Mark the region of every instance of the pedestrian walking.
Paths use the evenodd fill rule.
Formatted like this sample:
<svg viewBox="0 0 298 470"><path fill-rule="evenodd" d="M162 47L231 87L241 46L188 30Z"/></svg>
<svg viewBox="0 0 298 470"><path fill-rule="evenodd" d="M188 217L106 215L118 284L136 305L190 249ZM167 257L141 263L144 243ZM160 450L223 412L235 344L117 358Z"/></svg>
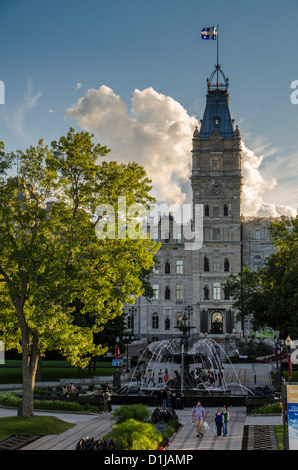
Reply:
<svg viewBox="0 0 298 470"><path fill-rule="evenodd" d="M222 411L223 417L223 426L222 430L223 432L223 436L226 436L228 431L228 430L229 412L226 406L223 407L223 413Z"/></svg>
<svg viewBox="0 0 298 470"><path fill-rule="evenodd" d="M197 433L197 437L202 437L203 435L203 430L205 418L205 410L202 406L200 401L198 401L196 406L192 408L192 420L195 424L196 431Z"/></svg>
<svg viewBox="0 0 298 470"><path fill-rule="evenodd" d="M215 416L214 420L217 430L217 437L220 438L221 438L221 434L223 423L223 417L222 410L219 408L216 413Z"/></svg>
<svg viewBox="0 0 298 470"><path fill-rule="evenodd" d="M111 400L111 396L108 390L103 393L104 401L104 411L107 411L112 412Z"/></svg>
<svg viewBox="0 0 298 470"><path fill-rule="evenodd" d="M163 376L163 372L161 368L158 373L158 383L161 384L162 382Z"/></svg>
<svg viewBox="0 0 298 470"><path fill-rule="evenodd" d="M165 410L166 410L167 406L167 393L166 389L163 389L162 392L162 409Z"/></svg>
<svg viewBox="0 0 298 470"><path fill-rule="evenodd" d="M172 392L167 388L166 387L167 395L167 405L166 405L169 410L172 406L171 402L172 396Z"/></svg>

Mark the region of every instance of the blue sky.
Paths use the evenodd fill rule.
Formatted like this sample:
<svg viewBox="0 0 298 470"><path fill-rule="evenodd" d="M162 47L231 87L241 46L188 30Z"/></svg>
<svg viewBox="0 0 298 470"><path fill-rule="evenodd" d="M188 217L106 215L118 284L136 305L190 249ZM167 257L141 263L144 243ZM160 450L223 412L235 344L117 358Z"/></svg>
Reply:
<svg viewBox="0 0 298 470"><path fill-rule="evenodd" d="M79 130L82 122L81 115L72 120L65 112L68 108L78 106L78 100L84 97L90 89L98 90L103 86L108 87L127 107L127 114L132 113L131 101L136 89L141 91L151 88L161 96L170 97L191 115L200 120L203 115L206 91L206 79L211 73L216 62L216 41L201 41L200 34L202 28L220 24L220 63L230 82L230 105L232 116L239 125L246 146L258 157L264 156L256 171L265 179L264 189L260 184L261 197L267 203L286 205L297 208L298 149L297 140L298 106L291 103L291 82L298 79L298 2L294 0L225 1L215 0L208 2L197 0L50 0L0 0L0 55L1 59L0 78L5 84L5 104L0 105L1 140L5 142L7 150L14 150L36 144L42 136L47 143L64 135L71 125ZM101 143L114 145L111 135L106 136L102 125L97 136ZM145 119L134 115L132 121ZM275 178L276 184L265 183ZM115 133L118 122L115 118Z"/></svg>

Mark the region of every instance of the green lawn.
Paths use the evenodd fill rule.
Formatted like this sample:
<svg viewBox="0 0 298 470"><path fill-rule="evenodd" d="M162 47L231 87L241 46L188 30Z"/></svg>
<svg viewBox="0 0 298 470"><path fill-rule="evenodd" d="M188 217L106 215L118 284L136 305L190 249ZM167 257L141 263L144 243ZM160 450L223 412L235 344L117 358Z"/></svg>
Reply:
<svg viewBox="0 0 298 470"><path fill-rule="evenodd" d="M276 425L275 427L275 431L278 447L279 450L283 450L283 426L281 425Z"/></svg>
<svg viewBox="0 0 298 470"><path fill-rule="evenodd" d="M22 418L13 416L15 417L0 417L0 442L12 436L41 436L53 434L59 434L69 429L74 424L70 423L67 423L55 417L47 416L35 416L27 418Z"/></svg>
<svg viewBox="0 0 298 470"><path fill-rule="evenodd" d="M42 381L47 382L51 382L58 381L62 378L69 379L78 377L78 369L72 366L66 361L42 361ZM22 378L21 361L6 360L4 365L0 365L0 384L13 384L22 383ZM99 376L112 375L115 371L115 367L109 367L112 363L104 362L98 362L96 370L93 373L94 376ZM88 369L87 367L83 372L83 377L90 377Z"/></svg>

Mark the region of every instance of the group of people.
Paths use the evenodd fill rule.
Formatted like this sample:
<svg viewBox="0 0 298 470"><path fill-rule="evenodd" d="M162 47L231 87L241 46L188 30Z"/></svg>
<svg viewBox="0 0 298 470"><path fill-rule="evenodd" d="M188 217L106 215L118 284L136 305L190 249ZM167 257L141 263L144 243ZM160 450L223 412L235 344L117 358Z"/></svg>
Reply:
<svg viewBox="0 0 298 470"><path fill-rule="evenodd" d="M211 387L215 385L217 380L221 381L221 376L222 374L219 370L218 374L216 371L211 371L210 369L206 370L198 367L193 371L191 371L191 374L193 374L194 380L196 384L197 385L201 383L207 384Z"/></svg>
<svg viewBox="0 0 298 470"><path fill-rule="evenodd" d="M226 406L224 406L223 409L219 408L218 409L214 417L214 425L215 433L217 434L217 438L221 438L222 436L226 436L228 432L229 412ZM205 416L206 415L205 410L199 401L196 406L192 410L192 420L196 427L197 437L202 437L204 428Z"/></svg>
<svg viewBox="0 0 298 470"><path fill-rule="evenodd" d="M219 437L220 439L223 432L223 436L226 436L228 431L227 429L228 427L229 416L229 412L226 407L225 405L222 410L219 407L215 415L214 422L214 423L216 427L215 429L217 434L218 439Z"/></svg>
<svg viewBox="0 0 298 470"><path fill-rule="evenodd" d="M152 382L153 387L155 387L156 381L155 373L153 370L149 369L148 370L143 372L138 368L137 367L135 374L138 386L139 385L143 384L149 386L150 386ZM157 374L158 384L167 383L169 379L169 375L167 367L164 372L160 369Z"/></svg>
<svg viewBox="0 0 298 470"><path fill-rule="evenodd" d="M68 384L70 385L65 385L63 388L63 395L61 396L65 397L69 397L70 395L68 394L75 392L77 392L75 388L73 383Z"/></svg>

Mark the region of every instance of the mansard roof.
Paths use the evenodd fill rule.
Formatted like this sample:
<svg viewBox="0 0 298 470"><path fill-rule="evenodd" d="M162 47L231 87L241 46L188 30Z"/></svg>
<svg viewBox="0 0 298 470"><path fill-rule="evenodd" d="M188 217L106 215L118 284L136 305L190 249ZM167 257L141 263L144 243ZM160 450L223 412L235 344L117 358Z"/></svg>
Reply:
<svg viewBox="0 0 298 470"><path fill-rule="evenodd" d="M229 107L228 80L220 69L220 66L217 66L207 81L208 85L208 90L206 98L206 105L203 118L201 122L200 135L200 139L206 139L211 137L216 129L217 129L223 138L234 138L234 130ZM223 83L219 83L218 79L219 73L220 73L224 81ZM213 85L213 78L217 77L216 83Z"/></svg>

